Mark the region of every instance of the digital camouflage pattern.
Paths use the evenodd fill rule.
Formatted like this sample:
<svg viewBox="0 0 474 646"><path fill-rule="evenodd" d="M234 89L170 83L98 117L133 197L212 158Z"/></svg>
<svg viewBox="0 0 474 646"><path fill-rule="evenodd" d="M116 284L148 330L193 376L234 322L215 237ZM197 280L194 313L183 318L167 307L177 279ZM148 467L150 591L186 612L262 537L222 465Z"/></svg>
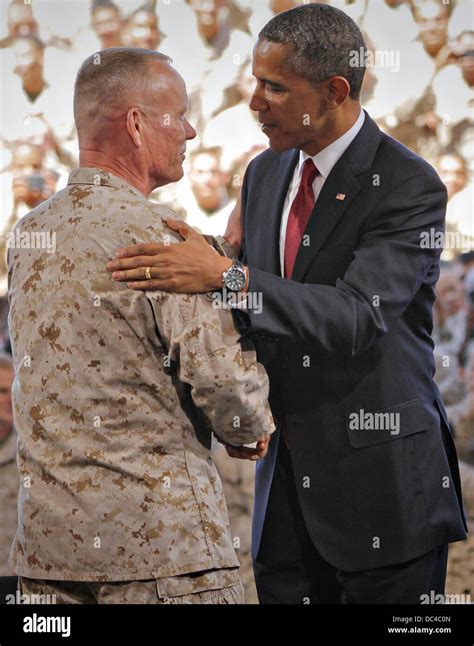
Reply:
<svg viewBox="0 0 474 646"><path fill-rule="evenodd" d="M17 504L19 485L19 478L16 460L16 434L13 430L2 440L0 440L0 555L0 576L13 576L14 573L8 563L8 557L10 549L17 527Z"/></svg>
<svg viewBox="0 0 474 646"><path fill-rule="evenodd" d="M252 442L275 429L268 403L268 379L251 346L241 347L230 311L215 308L208 296L136 292L113 280L105 265L118 247L142 241L179 241L178 235L168 230L162 218L176 215L169 210L152 203L127 182L96 168L73 169L67 187L19 221L8 257L9 270L10 328L16 377L12 389L20 474L19 526L11 554L11 565L19 575L32 578L83 581L124 581L170 577L187 573L238 566L232 543L222 485L210 455L212 425L219 437L234 445ZM39 232L50 232L50 248L38 248Z"/></svg>
<svg viewBox="0 0 474 646"><path fill-rule="evenodd" d="M120 582L88 582L39 580L19 577L19 593L25 595L29 595L31 604L39 596L57 604L146 604L199 605L203 604L226 605L244 603L244 591L239 575L238 569L222 569L195 575L183 575L142 581Z"/></svg>

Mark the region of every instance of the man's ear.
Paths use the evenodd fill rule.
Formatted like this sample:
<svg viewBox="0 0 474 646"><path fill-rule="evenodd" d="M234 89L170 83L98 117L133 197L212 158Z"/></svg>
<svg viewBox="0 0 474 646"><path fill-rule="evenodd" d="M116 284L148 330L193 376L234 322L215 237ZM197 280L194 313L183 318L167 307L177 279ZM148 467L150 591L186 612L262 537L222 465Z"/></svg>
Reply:
<svg viewBox="0 0 474 646"><path fill-rule="evenodd" d="M344 102L349 95L350 91L350 84L343 76L334 76L329 79L328 90L326 102L329 109L335 109Z"/></svg>
<svg viewBox="0 0 474 646"><path fill-rule="evenodd" d="M126 122L127 126L127 130L135 145L138 147L142 145L141 126L141 115L139 109L136 107L132 107L128 110Z"/></svg>

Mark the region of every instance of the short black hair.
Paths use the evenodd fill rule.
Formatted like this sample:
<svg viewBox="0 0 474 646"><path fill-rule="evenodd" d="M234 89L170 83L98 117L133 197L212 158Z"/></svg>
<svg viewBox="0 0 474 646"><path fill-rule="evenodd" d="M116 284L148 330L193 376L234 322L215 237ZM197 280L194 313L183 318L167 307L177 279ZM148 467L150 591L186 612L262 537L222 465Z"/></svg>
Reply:
<svg viewBox="0 0 474 646"><path fill-rule="evenodd" d="M291 45L292 50L285 61L289 70L313 83L317 83L332 76L343 76L350 84L350 98L355 99L359 98L365 71L364 57L357 58L362 62L356 66L351 64L361 51L366 52L366 45L360 29L352 19L342 11L329 5L316 3L300 6L276 15L260 30L259 37L272 42Z"/></svg>

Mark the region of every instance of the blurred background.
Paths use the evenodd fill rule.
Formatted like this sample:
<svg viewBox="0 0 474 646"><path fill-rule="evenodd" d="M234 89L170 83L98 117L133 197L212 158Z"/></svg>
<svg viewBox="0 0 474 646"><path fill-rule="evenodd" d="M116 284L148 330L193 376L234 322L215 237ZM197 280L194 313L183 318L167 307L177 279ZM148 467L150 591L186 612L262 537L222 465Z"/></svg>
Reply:
<svg viewBox="0 0 474 646"><path fill-rule="evenodd" d="M252 49L260 29L275 14L304 3L294 0L125 0L0 0L0 66L2 81L0 115L0 576L11 575L6 560L16 527L16 500L18 488L10 392L13 375L7 325L8 306L5 253L8 235L19 218L66 185L68 174L78 163L78 150L72 112L73 85L78 66L90 53L113 46L133 46L159 50L169 55L187 83L190 105L188 118L199 134L189 145L184 177L179 183L156 190L150 198L171 207L204 233L222 234L236 199L247 164L268 145L248 104L254 85L251 69ZM474 526L474 244L473 215L474 129L474 0L335 0L327 3L347 12L363 30L369 53L361 103L381 128L433 164L448 189L448 205L442 266L435 305L436 380L444 397L460 457L465 502L472 530ZM254 463L230 459L218 447L214 456L224 483L234 539L249 603L257 603L250 562L250 526L253 501ZM450 546L447 594L474 594L474 538Z"/></svg>

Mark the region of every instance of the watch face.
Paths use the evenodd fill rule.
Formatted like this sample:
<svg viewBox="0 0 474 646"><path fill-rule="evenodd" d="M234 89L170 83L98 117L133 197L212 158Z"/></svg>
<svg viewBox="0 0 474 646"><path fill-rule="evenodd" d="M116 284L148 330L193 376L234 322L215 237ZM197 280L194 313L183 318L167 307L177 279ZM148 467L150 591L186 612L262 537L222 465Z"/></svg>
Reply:
<svg viewBox="0 0 474 646"><path fill-rule="evenodd" d="M225 284L227 288L233 291L238 291L242 290L245 286L246 282L246 278L245 271L238 268L232 267L227 273L225 280Z"/></svg>

